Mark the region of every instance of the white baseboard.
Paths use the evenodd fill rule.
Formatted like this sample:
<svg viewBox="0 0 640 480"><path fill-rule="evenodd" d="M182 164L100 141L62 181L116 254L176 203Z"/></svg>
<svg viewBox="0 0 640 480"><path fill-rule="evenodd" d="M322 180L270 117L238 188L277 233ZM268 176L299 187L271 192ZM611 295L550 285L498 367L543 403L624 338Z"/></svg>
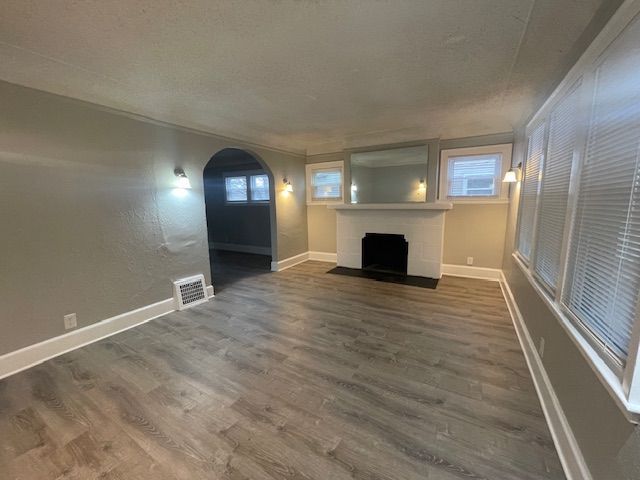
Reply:
<svg viewBox="0 0 640 480"><path fill-rule="evenodd" d="M0 356L0 379L4 378L34 366L68 352L129 329L174 311L176 307L174 298L170 298L101 321L87 326L18 350ZM208 297L213 297L213 288L210 284L207 288Z"/></svg>
<svg viewBox="0 0 640 480"><path fill-rule="evenodd" d="M264 255L271 255L272 253L271 247L267 247L250 245L245 245L225 243L216 242L210 243L210 247L211 247L215 250L221 250L245 253Z"/></svg>
<svg viewBox="0 0 640 480"><path fill-rule="evenodd" d="M591 480L592 478L581 451L555 392L523 318L503 273L501 272L500 285L510 313L522 349L530 372L559 457L563 467L567 480Z"/></svg>
<svg viewBox="0 0 640 480"><path fill-rule="evenodd" d="M494 281L500 281L502 271L498 269L480 267L476 267L463 265L443 264L442 267L442 274L444 275L464 277L489 280Z"/></svg>
<svg viewBox="0 0 640 480"><path fill-rule="evenodd" d="M281 271L309 260L337 263L337 253L321 252L309 251L283 260L271 262L271 270L275 272Z"/></svg>
<svg viewBox="0 0 640 480"><path fill-rule="evenodd" d="M326 262L337 263L337 253L323 252L313 251L309 251L309 260L320 261Z"/></svg>
<svg viewBox="0 0 640 480"><path fill-rule="evenodd" d="M307 261L309 258L309 252L305 252L279 261L271 261L271 270L275 272L281 271Z"/></svg>

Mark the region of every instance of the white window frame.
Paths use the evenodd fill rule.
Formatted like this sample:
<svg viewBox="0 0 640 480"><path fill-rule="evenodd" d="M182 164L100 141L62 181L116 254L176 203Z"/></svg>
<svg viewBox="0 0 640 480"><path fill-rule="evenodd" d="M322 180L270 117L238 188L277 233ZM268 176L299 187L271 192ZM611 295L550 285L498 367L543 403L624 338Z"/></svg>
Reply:
<svg viewBox="0 0 640 480"><path fill-rule="evenodd" d="M610 355L597 337L572 314L562 301L567 281L566 275L569 258L568 252L573 226L578 190L578 183L585 153L588 134L588 129L583 126L577 136L570 179L569 194L558 283L555 292L549 290L534 272L536 249L535 237L532 244L531 261L526 263L517 250L517 237L512 257L518 267L576 346L592 370L610 394L627 419L633 423L640 423L640 307L636 313L636 317L630 340L628 355L625 363L621 365ZM593 104L596 69L607 56L608 49L632 21L640 21L635 15L640 13L640 4L631 16L618 18L616 27L612 27L610 35L600 36L587 51L538 112L533 117L527 127L526 138L539 123L545 121L547 117L575 84L579 84L580 94L583 100L582 107L590 111ZM544 155L547 154L548 130L545 135ZM521 211L518 207L518 223L516 232L519 233L519 225ZM536 206L536 219L538 214L539 200ZM526 147L522 160L526 162ZM534 238L537 233L537 228L534 232ZM585 113L589 119L590 114Z"/></svg>
<svg viewBox="0 0 640 480"><path fill-rule="evenodd" d="M334 161L330 162L324 162L309 164L307 164L305 168L306 172L306 199L307 205L323 205L342 204L345 200L345 186L344 165L344 161ZM326 169L340 170L341 176L341 198L331 199L314 199L313 196L313 184L312 186L313 173L320 170L328 170Z"/></svg>
<svg viewBox="0 0 640 480"><path fill-rule="evenodd" d="M508 185L504 185L502 181L505 172L510 168L512 159L512 143L506 144L448 149L442 150L440 154L440 166L438 200L446 202L459 203L485 204L508 203L509 190ZM500 169L495 178L496 186L496 195L492 196L448 196L449 176L449 161L451 157L483 155L490 155L492 154L499 154L502 159Z"/></svg>
<svg viewBox="0 0 640 480"><path fill-rule="evenodd" d="M223 174L223 183L225 206L251 206L270 205L272 194L272 190L273 186L271 185L272 181L268 173L262 170L253 170L249 171L225 172ZM243 201L231 201L227 200L226 179L229 177L245 177L247 184L247 200ZM253 200L251 189L251 176L261 176L266 175L269 182L269 200Z"/></svg>

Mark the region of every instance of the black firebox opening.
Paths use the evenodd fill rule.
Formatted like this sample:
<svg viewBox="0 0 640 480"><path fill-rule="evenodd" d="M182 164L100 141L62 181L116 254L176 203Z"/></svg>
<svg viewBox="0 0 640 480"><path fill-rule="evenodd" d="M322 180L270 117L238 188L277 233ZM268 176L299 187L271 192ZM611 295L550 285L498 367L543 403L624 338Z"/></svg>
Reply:
<svg viewBox="0 0 640 480"><path fill-rule="evenodd" d="M407 275L408 249L408 242L405 240L404 235L394 234L366 233L362 240L362 269L369 271Z"/></svg>

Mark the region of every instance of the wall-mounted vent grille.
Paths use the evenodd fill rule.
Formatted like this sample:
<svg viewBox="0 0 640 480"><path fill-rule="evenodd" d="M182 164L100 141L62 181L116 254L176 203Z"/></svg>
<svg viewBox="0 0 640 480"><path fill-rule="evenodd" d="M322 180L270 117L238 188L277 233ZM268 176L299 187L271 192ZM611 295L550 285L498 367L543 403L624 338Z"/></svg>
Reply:
<svg viewBox="0 0 640 480"><path fill-rule="evenodd" d="M207 299L205 280L203 275L196 275L196 276L185 278L174 282L174 294L176 301L178 310L182 310L205 302L209 299Z"/></svg>

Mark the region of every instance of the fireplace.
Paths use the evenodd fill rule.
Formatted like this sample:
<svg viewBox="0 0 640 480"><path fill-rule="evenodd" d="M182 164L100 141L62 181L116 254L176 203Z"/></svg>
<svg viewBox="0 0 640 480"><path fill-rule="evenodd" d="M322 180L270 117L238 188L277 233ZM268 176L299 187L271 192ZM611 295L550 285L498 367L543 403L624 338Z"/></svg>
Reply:
<svg viewBox="0 0 640 480"><path fill-rule="evenodd" d="M342 204L328 206L336 210L337 228L336 234L337 266L362 271L363 263L363 238L368 233L392 234L403 236L408 245L406 276L399 274L389 274L398 278L419 277L438 279L442 276L442 258L444 238L444 228L445 212L453 207L450 203L416 203L398 204Z"/></svg>
<svg viewBox="0 0 640 480"><path fill-rule="evenodd" d="M362 240L362 270L384 273L407 275L408 256L409 246L404 235L398 234L374 233L366 233Z"/></svg>

